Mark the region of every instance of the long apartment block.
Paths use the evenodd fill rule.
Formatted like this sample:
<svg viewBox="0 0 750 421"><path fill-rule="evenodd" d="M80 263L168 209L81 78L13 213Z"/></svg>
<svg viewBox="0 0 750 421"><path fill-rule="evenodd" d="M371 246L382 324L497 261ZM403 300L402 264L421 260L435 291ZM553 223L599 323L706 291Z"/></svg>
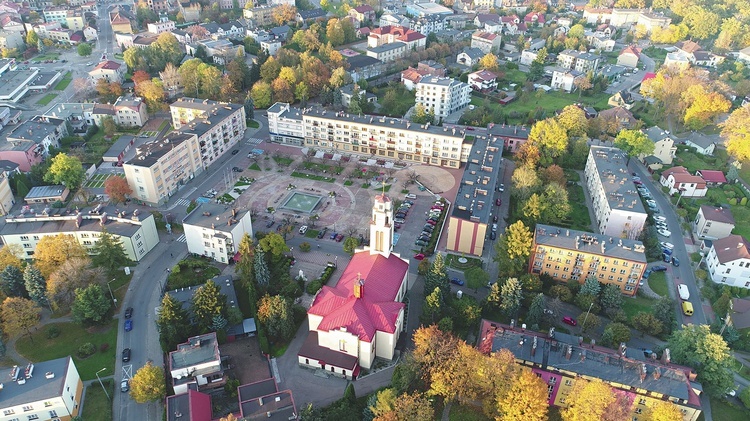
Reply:
<svg viewBox="0 0 750 421"><path fill-rule="evenodd" d="M633 239L638 238L645 226L647 215L626 164L626 155L619 149L611 147L597 146L591 146L585 168L585 174L586 187L590 195L599 233L618 238L626 238Z"/></svg>
<svg viewBox="0 0 750 421"><path fill-rule="evenodd" d="M644 244L638 240L623 239L604 235L540 224L536 224L529 266L529 273L549 275L557 281L564 282L574 280L583 283L587 277L595 277L600 283L617 285L624 294L635 296L639 282L646 268L647 263Z"/></svg>

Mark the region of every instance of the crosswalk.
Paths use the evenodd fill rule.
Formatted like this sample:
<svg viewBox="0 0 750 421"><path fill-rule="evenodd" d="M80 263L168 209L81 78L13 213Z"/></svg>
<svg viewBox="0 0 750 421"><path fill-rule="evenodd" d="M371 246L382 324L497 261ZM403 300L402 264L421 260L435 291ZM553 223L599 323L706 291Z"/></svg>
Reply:
<svg viewBox="0 0 750 421"><path fill-rule="evenodd" d="M175 240L178 242L185 243L186 243L186 238L185 234L183 234Z"/></svg>
<svg viewBox="0 0 750 421"><path fill-rule="evenodd" d="M184 206L186 207L190 204L190 200L182 198L183 199L179 199L176 203L176 205Z"/></svg>
<svg viewBox="0 0 750 421"><path fill-rule="evenodd" d="M263 142L263 139L254 138L250 138L245 142L249 145L257 145Z"/></svg>

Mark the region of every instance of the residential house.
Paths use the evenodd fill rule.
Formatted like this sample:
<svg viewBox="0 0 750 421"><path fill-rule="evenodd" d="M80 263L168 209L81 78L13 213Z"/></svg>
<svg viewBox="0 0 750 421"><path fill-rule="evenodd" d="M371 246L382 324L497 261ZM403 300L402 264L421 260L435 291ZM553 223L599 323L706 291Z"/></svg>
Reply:
<svg viewBox="0 0 750 421"><path fill-rule="evenodd" d="M707 255L705 260L709 274L713 282L730 286L736 286L744 288L750 288L750 252L747 239L739 235L730 235L726 237L714 240L712 246Z"/></svg>
<svg viewBox="0 0 750 421"><path fill-rule="evenodd" d="M50 148L59 148L61 139L68 135L66 123L64 120L42 116L36 116L17 125L8 133L3 133L7 141L0 143L0 159L17 163L21 172L29 172L32 166L38 164L49 155Z"/></svg>
<svg viewBox="0 0 750 421"><path fill-rule="evenodd" d="M196 2L186 1L179 1L179 10L183 15L186 22L192 22L199 21L202 8L200 3Z"/></svg>
<svg viewBox="0 0 750 421"><path fill-rule="evenodd" d="M91 114L91 119L99 126L103 126L103 118L108 117L112 117L115 123L120 126L129 127L142 127L148 121L149 117L146 104L140 97L119 97L114 104L95 104Z"/></svg>
<svg viewBox="0 0 750 421"><path fill-rule="evenodd" d="M632 45L625 48L619 55L617 60L617 64L623 66L631 68L637 68L641 52L641 48Z"/></svg>
<svg viewBox="0 0 750 421"><path fill-rule="evenodd" d="M615 107L621 107L627 110L632 109L635 105L635 101L632 96L629 90L625 89L617 92L608 99L608 105Z"/></svg>
<svg viewBox="0 0 750 421"><path fill-rule="evenodd" d="M150 212L142 212L137 209L131 212L123 211L100 203L88 211L79 209L59 210L48 207L32 210L30 216L22 215L6 218L6 223L0 230L0 237L5 245L16 244L21 251L20 258L29 259L34 255L36 247L41 239L48 236L64 235L72 237L90 253L105 230L121 242L127 257L133 261L139 261L160 242L153 216Z"/></svg>
<svg viewBox="0 0 750 421"><path fill-rule="evenodd" d="M520 64L524 65L529 66L537 59L538 55L538 51L534 51L529 49L524 49L521 53L520 60Z"/></svg>
<svg viewBox="0 0 750 421"><path fill-rule="evenodd" d="M211 395L197 391L189 388L187 392L166 396L165 410L166 421L199 420L211 420L213 417L212 412Z"/></svg>
<svg viewBox="0 0 750 421"><path fill-rule="evenodd" d="M728 182L723 172L718 170L696 170L696 175L704 179L708 187L717 186L722 186Z"/></svg>
<svg viewBox="0 0 750 421"><path fill-rule="evenodd" d="M405 70L401 72L401 82L408 91L414 90L421 79L425 76L429 75L429 72L410 67Z"/></svg>
<svg viewBox="0 0 750 421"><path fill-rule="evenodd" d="M606 120L610 120L616 123L623 128L629 128L633 126L637 121L631 112L623 107L618 106L613 108L612 108L599 112L599 117Z"/></svg>
<svg viewBox="0 0 750 421"><path fill-rule="evenodd" d="M126 14L121 12L113 13L115 14L110 13L111 27L114 32L131 33L135 32L132 28L136 26L132 20Z"/></svg>
<svg viewBox="0 0 750 421"><path fill-rule="evenodd" d="M708 190L705 182L700 176L692 175L683 166L676 166L663 171L660 179L660 183L669 189L668 194L671 195L678 194L685 197L701 197L705 196Z"/></svg>
<svg viewBox="0 0 750 421"><path fill-rule="evenodd" d="M424 50L426 45L426 36L405 27L393 26L388 26L372 29L368 37L368 47L373 48L387 44L397 42L402 42L406 44L406 49L409 51L415 50L420 51Z"/></svg>
<svg viewBox="0 0 750 421"><path fill-rule="evenodd" d="M418 62L417 69L431 75L436 76L444 77L446 73L445 66L433 60L423 60Z"/></svg>
<svg viewBox="0 0 750 421"><path fill-rule="evenodd" d="M82 403L84 386L72 358L68 356L62 358L12 367L4 369L8 374L3 389L3 398L0 404L0 410L7 419L19 418L35 420L70 419L79 417Z"/></svg>
<svg viewBox="0 0 750 421"><path fill-rule="evenodd" d="M298 108L292 108L289 103L282 103L278 102L267 109L268 121L268 129L271 142L302 147L305 141L305 134L304 125L302 119L302 110Z"/></svg>
<svg viewBox="0 0 750 421"><path fill-rule="evenodd" d="M529 132L530 128L525 125L511 125L490 123L488 127L488 133L497 141L501 141L506 151L514 154L528 139Z"/></svg>
<svg viewBox="0 0 750 421"><path fill-rule="evenodd" d="M605 52L609 52L613 51L616 43L614 39L603 34L598 32L584 31L585 38L589 43L590 48L598 50Z"/></svg>
<svg viewBox="0 0 750 421"><path fill-rule="evenodd" d="M480 13L475 16L473 21L474 25L478 28L487 32L494 33L501 33L503 28L503 24L500 19L500 16L494 13L484 14Z"/></svg>
<svg viewBox="0 0 750 421"><path fill-rule="evenodd" d="M615 238L625 238L634 239L638 237L645 226L647 215L640 198L632 181L626 165L626 156L621 150L612 147L598 146L591 146L585 167L584 176L587 189L591 198L593 211L596 219L595 226L600 233Z"/></svg>
<svg viewBox="0 0 750 421"><path fill-rule="evenodd" d="M176 29L175 22L168 19L164 19L157 22L147 24L147 28L148 32L155 34L160 34L164 32L171 32Z"/></svg>
<svg viewBox="0 0 750 421"><path fill-rule="evenodd" d="M354 19L361 24L367 24L365 23L375 22L376 17L376 13L374 9L369 5L363 5L355 7L349 10L348 15Z"/></svg>
<svg viewBox="0 0 750 421"><path fill-rule="evenodd" d="M274 56L282 46L280 41L273 39L265 40L259 42L261 49L266 52L266 54L270 56Z"/></svg>
<svg viewBox="0 0 750 421"><path fill-rule="evenodd" d="M545 22L546 22L544 13L540 12L535 12L533 11L528 13L524 17L524 22L528 27L533 26L540 26L538 27L544 26Z"/></svg>
<svg viewBox="0 0 750 421"><path fill-rule="evenodd" d="M192 337L185 343L177 345L177 350L169 352L169 371L175 394L186 393L190 390L204 390L223 386L227 382L221 364L221 357L216 332L211 332L206 334Z"/></svg>
<svg viewBox="0 0 750 421"><path fill-rule="evenodd" d="M575 70L570 70L563 68L553 68L552 73L551 88L558 90L562 90L566 92L572 92L576 88L575 84L578 79L585 78L585 75Z"/></svg>
<svg viewBox="0 0 750 421"><path fill-rule="evenodd" d="M5 30L0 30L0 48L8 49L19 48L24 47L24 40L21 34L17 32L13 32Z"/></svg>
<svg viewBox="0 0 750 421"><path fill-rule="evenodd" d="M249 19L253 21L257 27L264 27L269 26L275 23L274 18L274 12L280 6L270 5L259 5L261 6L254 7L250 9L243 9L243 16L245 19Z"/></svg>
<svg viewBox="0 0 750 421"><path fill-rule="evenodd" d="M686 145L695 148L696 152L705 155L711 156L714 152L718 137L705 135L699 132L694 131L689 134L684 138L678 138Z"/></svg>
<svg viewBox="0 0 750 421"><path fill-rule="evenodd" d="M701 205L698 211L695 219L693 223L693 232L698 238L714 240L730 236L735 227L735 221L729 208L717 207L706 205Z"/></svg>
<svg viewBox="0 0 750 421"><path fill-rule="evenodd" d="M414 19L409 23L409 28L421 34L426 36L432 33L438 33L446 29L446 22L444 16L440 15L431 15Z"/></svg>
<svg viewBox="0 0 750 421"><path fill-rule="evenodd" d="M476 48L480 50L485 54L498 51L501 45L502 38L500 34L479 31L472 34L471 43L471 48Z"/></svg>
<svg viewBox="0 0 750 421"><path fill-rule="evenodd" d="M465 47L457 56L457 63L464 65L468 67L472 67L477 64L486 53L478 48L469 47Z"/></svg>
<svg viewBox="0 0 750 421"><path fill-rule="evenodd" d="M652 170L656 170L662 168L663 165L671 165L673 160L676 156L676 152L677 148L673 138L670 133L657 126L653 126L643 131L654 144L654 152L649 156L654 157L659 161L648 166ZM638 158L644 160L648 156L642 155Z"/></svg>
<svg viewBox="0 0 750 421"><path fill-rule="evenodd" d="M669 348L663 351L659 360L654 352L648 355L640 348L629 349L623 342L618 349L605 348L592 341L586 344L579 336L558 331L553 327L546 333L537 332L511 322L510 326L487 320L481 321L477 347L481 353L488 355L503 350L511 352L519 368L538 376L547 387L547 401L550 406L565 408L569 405L572 393L578 382L587 382L593 379L601 380L608 388L610 396L625 400L633 407L625 419L643 419L640 414L649 413L650 409L666 401L675 403L683 421L696 421L701 414L701 398L703 387L697 382L694 368L672 364Z"/></svg>
<svg viewBox="0 0 750 421"><path fill-rule="evenodd" d="M601 57L592 53L575 51L575 50L566 49L558 54L557 59L559 66L566 69L575 70L584 74L590 71L595 72L598 68Z"/></svg>
<svg viewBox="0 0 750 421"><path fill-rule="evenodd" d="M355 87L357 87L357 91L356 94L359 96L360 100L363 100L369 103L374 103L377 98L374 94L368 93L363 89L359 88L356 84L347 84L349 85L342 86L339 90L341 97L341 103L344 108L348 108L350 105L353 98L355 97Z"/></svg>
<svg viewBox="0 0 750 421"><path fill-rule="evenodd" d="M610 38L614 38L615 35L617 30L614 26L604 23L596 27L595 34L599 35L599 34L605 37Z"/></svg>
<svg viewBox="0 0 750 421"><path fill-rule="evenodd" d="M691 63L687 55L680 51L667 52L663 66L668 67L674 67L678 69L683 70L689 68Z"/></svg>
<svg viewBox="0 0 750 421"><path fill-rule="evenodd" d="M636 295L640 281L647 266L646 251L642 242L631 238L619 238L613 241L611 236L563 228L547 225L537 224L534 233L531 255L528 268L529 273L549 276L559 282L575 281L581 284L589 277L595 277L600 283L617 286L621 293L632 296Z"/></svg>
<svg viewBox="0 0 750 421"><path fill-rule="evenodd" d="M729 313L727 316L728 321L736 330L745 329L750 327L750 300L743 298L732 298L730 302Z"/></svg>
<svg viewBox="0 0 750 421"><path fill-rule="evenodd" d="M305 10L299 10L296 16L296 22L303 23L319 19L323 19L328 14L325 10L321 8L315 8L317 9Z"/></svg>
<svg viewBox="0 0 750 421"><path fill-rule="evenodd" d="M488 92L496 89L498 85L497 80L497 75L487 70L479 70L479 71L468 74L468 83L471 88L478 91L483 92Z"/></svg>
<svg viewBox="0 0 750 421"><path fill-rule="evenodd" d="M379 18L378 25L380 28L389 26L398 27L409 28L410 23L410 19L402 15L398 14L385 13Z"/></svg>
<svg viewBox="0 0 750 421"><path fill-rule="evenodd" d="M397 60L405 56L409 51L405 43L398 41L374 47L368 47L366 52L367 56L377 59L385 63Z"/></svg>
<svg viewBox="0 0 750 421"><path fill-rule="evenodd" d="M238 246L243 236L247 233L252 239L253 235L252 219L249 210L236 208L212 203L201 203L182 220L188 252L207 257L221 263L228 264L238 250Z"/></svg>
<svg viewBox="0 0 750 421"><path fill-rule="evenodd" d="M24 198L24 202L28 205L39 204L51 204L57 202L64 202L67 198L70 192L68 188L63 185L49 185L45 186L36 186L31 188Z"/></svg>
<svg viewBox="0 0 750 421"><path fill-rule="evenodd" d="M724 61L725 57L716 55L708 51L703 50L701 46L692 40L679 41L675 46L677 48L678 52L685 56L690 63L698 66L715 67Z"/></svg>
<svg viewBox="0 0 750 421"><path fill-rule="evenodd" d="M386 68L385 64L380 60L364 55L358 55L345 58L349 65L347 70L352 78L352 81L356 83L361 79L367 79L378 76L384 72Z"/></svg>
<svg viewBox="0 0 750 421"><path fill-rule="evenodd" d="M612 9L608 8L604 8L590 7L588 6L584 8L583 19L585 19L587 24L599 25L610 22L612 14Z"/></svg>
<svg viewBox="0 0 750 421"><path fill-rule="evenodd" d="M501 16L501 21L503 25L503 33L512 36L516 36L522 34L524 34L527 30L526 24L520 20L520 19L517 15L513 14L508 16Z"/></svg>
<svg viewBox="0 0 750 421"><path fill-rule="evenodd" d="M243 57L245 52L242 44L236 45L227 39L208 39L198 41L194 44L186 46L187 53L194 56L199 46L202 46L205 50L208 57L212 59L214 63L222 65L238 56ZM263 48L263 42L261 42L261 48Z"/></svg>
<svg viewBox="0 0 750 421"><path fill-rule="evenodd" d="M370 248L355 252L338 281L335 287L325 286L318 293L308 311L309 333L298 353L298 363L302 366L316 368L347 379L356 379L361 368L370 369L376 357L389 361L395 357L396 344L405 327L405 299L408 287L408 261L392 252L394 228L390 222L393 217L393 201L384 194L375 196L370 227Z"/></svg>
<svg viewBox="0 0 750 421"><path fill-rule="evenodd" d="M86 41L94 41L98 40L98 31L94 28L90 26L86 26L83 30L84 37Z"/></svg>
<svg viewBox="0 0 750 421"><path fill-rule="evenodd" d="M431 110L437 119L444 118L453 113L461 110L467 107L471 100L471 87L466 83L450 78L434 76L428 76L420 80L415 89L416 95L416 104L422 104L426 110Z"/></svg>
<svg viewBox="0 0 750 421"><path fill-rule="evenodd" d="M103 79L109 82L116 82L121 83L124 79L124 75L126 71L126 65L109 60L106 60L99 63L93 70L89 71L89 76L95 84L99 79Z"/></svg>
<svg viewBox="0 0 750 421"><path fill-rule="evenodd" d="M746 64L750 64L750 47L745 47L747 48L742 49L738 52L737 59L737 61L740 61Z"/></svg>

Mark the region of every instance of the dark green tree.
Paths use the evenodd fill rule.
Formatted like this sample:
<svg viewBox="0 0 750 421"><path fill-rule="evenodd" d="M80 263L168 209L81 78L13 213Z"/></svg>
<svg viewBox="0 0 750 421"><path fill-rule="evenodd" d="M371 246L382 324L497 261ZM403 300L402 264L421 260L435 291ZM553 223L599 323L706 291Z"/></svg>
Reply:
<svg viewBox="0 0 750 421"><path fill-rule="evenodd" d="M105 323L111 318L110 313L112 302L110 298L104 291L101 286L95 284L83 289L80 288L76 290L76 298L72 307L72 314L75 321L85 326L96 325Z"/></svg>
<svg viewBox="0 0 750 421"><path fill-rule="evenodd" d="M111 276L122 267L129 265L131 261L127 256L122 241L103 229L98 240L91 249L92 258L92 262L96 267L100 267L106 270Z"/></svg>
<svg viewBox="0 0 750 421"><path fill-rule="evenodd" d="M163 297L156 322L160 335L160 343L163 351L168 352L175 349L178 344L184 342L190 336L193 331L187 311L183 309L181 303L168 294Z"/></svg>
<svg viewBox="0 0 750 421"><path fill-rule="evenodd" d="M610 323L605 328L602 335L602 345L615 348L621 343L627 343L631 337L631 332L629 327L621 323Z"/></svg>
<svg viewBox="0 0 750 421"><path fill-rule="evenodd" d="M195 323L201 332L206 332L211 326L216 315L220 315L224 316L226 309L226 296L222 294L218 285L210 280L197 289L192 299L192 312L195 317Z"/></svg>
<svg viewBox="0 0 750 421"><path fill-rule="evenodd" d="M20 297L24 298L28 296L27 292L25 288L23 272L15 266L9 264L0 274L0 282L1 280L0 288L5 296L10 297Z"/></svg>
<svg viewBox="0 0 750 421"><path fill-rule="evenodd" d="M668 297L662 297L653 305L652 310L653 315L661 322L666 333L670 333L674 327L675 323L675 318L674 301Z"/></svg>
<svg viewBox="0 0 750 421"><path fill-rule="evenodd" d="M540 324L544 316L545 304L546 300L544 294L539 293L533 299L528 311L525 322L530 326L536 325Z"/></svg>
<svg viewBox="0 0 750 421"><path fill-rule="evenodd" d="M612 284L608 284L604 286L601 292L600 303L607 315L611 315L621 309L624 301L620 289L617 285Z"/></svg>
<svg viewBox="0 0 750 421"><path fill-rule="evenodd" d="M271 279L271 275L265 257L264 251L260 249L255 250L253 265L255 274L255 279L257 284L261 289L268 288Z"/></svg>
<svg viewBox="0 0 750 421"><path fill-rule="evenodd" d="M441 294L444 300L445 299L450 296L450 287L449 280L444 263L443 257L440 253L436 253L430 267L429 272L425 275L424 286L425 296L430 294L437 288L441 289Z"/></svg>
<svg viewBox="0 0 750 421"><path fill-rule="evenodd" d="M284 341L290 339L294 334L294 324L292 307L290 301L279 295L270 296L266 294L261 299L258 305L258 309L257 316L259 321L265 328L270 338L274 341Z"/></svg>
<svg viewBox="0 0 750 421"><path fill-rule="evenodd" d="M46 281L37 267L33 265L27 265L24 271L23 278L25 287L30 299L41 306L50 306L46 296Z"/></svg>

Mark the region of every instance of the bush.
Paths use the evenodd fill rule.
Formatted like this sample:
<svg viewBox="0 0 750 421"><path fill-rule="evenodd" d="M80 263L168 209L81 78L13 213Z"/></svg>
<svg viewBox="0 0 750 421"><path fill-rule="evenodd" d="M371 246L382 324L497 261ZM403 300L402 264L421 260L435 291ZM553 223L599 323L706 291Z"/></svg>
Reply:
<svg viewBox="0 0 750 421"><path fill-rule="evenodd" d="M51 325L47 330L47 339L51 339L55 338L59 336L61 332L59 328L55 325Z"/></svg>
<svg viewBox="0 0 750 421"><path fill-rule="evenodd" d="M307 310L304 306L297 304L292 305L293 317L296 326L302 323L307 316Z"/></svg>
<svg viewBox="0 0 750 421"><path fill-rule="evenodd" d="M317 279L310 282L309 282L306 288L306 292L311 295L313 295L317 293L322 287L322 281L319 279Z"/></svg>
<svg viewBox="0 0 750 421"><path fill-rule="evenodd" d="M92 355L96 352L97 348L96 347L93 343L85 343L78 348L77 354L79 358L86 358Z"/></svg>
<svg viewBox="0 0 750 421"><path fill-rule="evenodd" d="M100 351L101 353L105 353L109 348L110 347L108 343L102 343L100 346Z"/></svg>
<svg viewBox="0 0 750 421"><path fill-rule="evenodd" d="M303 252L309 252L311 248L311 246L308 242L304 242L299 245L299 249Z"/></svg>
<svg viewBox="0 0 750 421"><path fill-rule="evenodd" d="M750 408L750 388L746 388L739 394L739 398L742 402L747 408Z"/></svg>
<svg viewBox="0 0 750 421"><path fill-rule="evenodd" d="M293 300L301 296L303 292L301 288L297 282L290 281L282 287L279 294L292 300Z"/></svg>

